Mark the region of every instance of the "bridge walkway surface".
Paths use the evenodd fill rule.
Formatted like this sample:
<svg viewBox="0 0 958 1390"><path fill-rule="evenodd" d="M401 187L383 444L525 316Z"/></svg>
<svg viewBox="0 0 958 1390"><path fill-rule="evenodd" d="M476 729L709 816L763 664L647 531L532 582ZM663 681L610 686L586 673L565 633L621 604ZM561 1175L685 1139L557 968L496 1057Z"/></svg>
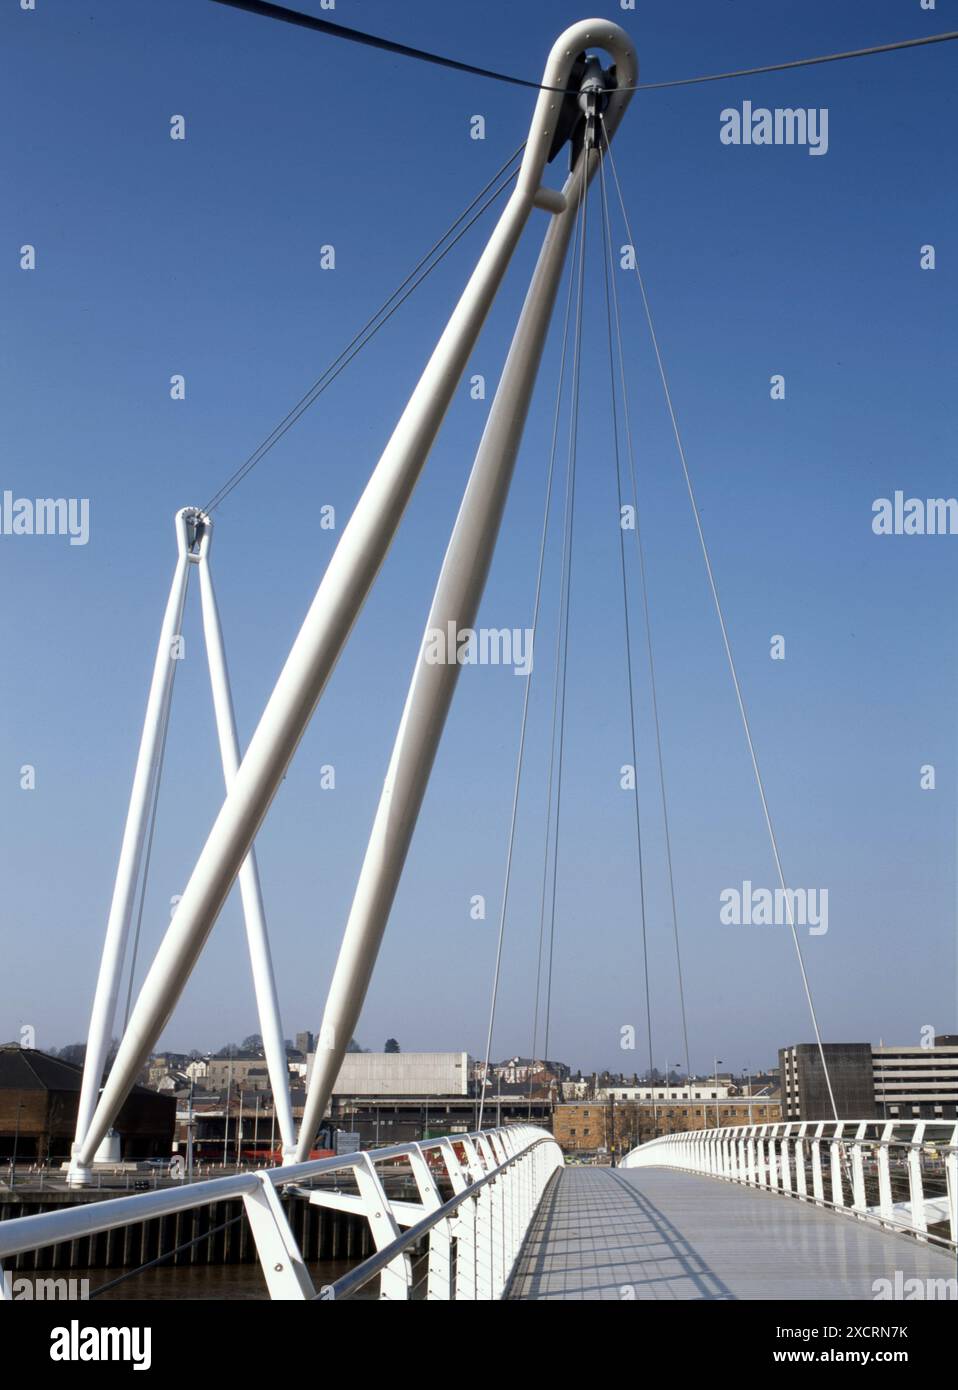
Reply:
<svg viewBox="0 0 958 1390"><path fill-rule="evenodd" d="M564 1168L546 1192L528 1234L505 1298L516 1300L874 1300L874 1280L885 1278L953 1279L956 1273L954 1257L944 1250L789 1197L672 1169Z"/></svg>

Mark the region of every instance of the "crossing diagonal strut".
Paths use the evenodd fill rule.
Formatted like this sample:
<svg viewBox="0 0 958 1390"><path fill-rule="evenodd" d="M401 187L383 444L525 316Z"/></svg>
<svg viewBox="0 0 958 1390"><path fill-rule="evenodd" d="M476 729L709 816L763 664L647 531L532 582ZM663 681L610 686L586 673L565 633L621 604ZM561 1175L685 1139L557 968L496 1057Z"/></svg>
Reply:
<svg viewBox="0 0 958 1390"><path fill-rule="evenodd" d="M792 898L787 888L777 836L774 826L726 622L687 460L683 441L643 277L610 142L606 137L602 146L608 158L627 235L635 253L635 273L683 476L704 561L709 587L716 613L739 712L785 907L785 911L822 1067L833 1118L838 1120L838 1111L818 1020L804 959L795 924Z"/></svg>
<svg viewBox="0 0 958 1390"><path fill-rule="evenodd" d="M464 610L479 599L511 467L541 348L541 336L555 292L555 269L561 262L570 225L569 198L592 166L593 155L578 159L562 193L542 186L542 178L568 110L563 96L580 55L589 48L603 48L615 62L616 80L605 115L607 133L613 134L628 104L639 68L630 38L619 26L598 19L573 24L557 39L548 58L516 184L483 253L333 553L313 601L142 986L101 1098L72 1159L75 1170L87 1168L177 1001L257 833L387 553L505 271L534 207L542 208L552 217L533 286L517 331L524 347L510 358L497 392L496 431L488 424L483 467L477 461L453 540L468 538L474 505L491 531L477 535L461 594ZM374 947L392 899L394 866L390 863L374 885L364 880L353 907L369 917L347 978L341 972L332 1003L347 1019L365 991ZM402 864L422 790L415 767L390 768L408 780L409 804L394 803L392 817L378 818L373 834L396 835L394 850ZM349 1042L338 1031L328 1053L320 1053L300 1137L300 1149L308 1148L336 1051ZM417 732L408 704L400 734ZM437 709L449 700L443 690Z"/></svg>

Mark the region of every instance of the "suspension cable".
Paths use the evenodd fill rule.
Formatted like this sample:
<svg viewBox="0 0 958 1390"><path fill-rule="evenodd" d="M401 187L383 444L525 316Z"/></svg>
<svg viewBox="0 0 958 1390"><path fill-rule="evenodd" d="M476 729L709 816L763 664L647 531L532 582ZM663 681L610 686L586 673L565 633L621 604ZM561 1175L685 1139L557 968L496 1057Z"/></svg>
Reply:
<svg viewBox="0 0 958 1390"><path fill-rule="evenodd" d="M705 564L708 582L719 623L723 642L764 816L794 946L834 1118L838 1121L838 1112L804 960L795 924L791 901L787 888L777 839L772 820L728 632L689 470L687 460L642 273L635 254L635 269L649 331L672 427L682 471ZM627 235L635 253L635 244L610 143L606 136L606 147Z"/></svg>
<svg viewBox="0 0 958 1390"><path fill-rule="evenodd" d="M555 942L557 880L565 726L572 573L577 450L581 376L584 275L588 220L588 189L586 187L581 206L580 258L575 319L573 361L571 383L566 505L567 525L564 546L564 593L560 584L560 620L557 638L557 663L555 695L559 710L558 745L553 743L551 756L555 761L556 800L550 905L549 945L544 1036L544 1055L548 1060L551 1020L551 1011ZM557 705L554 704L553 725ZM550 765L550 784L552 780L552 769Z"/></svg>
<svg viewBox="0 0 958 1390"><path fill-rule="evenodd" d="M277 20L400 56L520 87L564 93L571 89L548 85L454 59L351 28L264 0L214 0L214 2L263 17ZM661 82L640 84L622 91L644 91L691 85L785 70L896 51L958 39L958 31L950 31L836 53L719 73Z"/></svg>
<svg viewBox="0 0 958 1390"><path fill-rule="evenodd" d="M649 1065L649 1080L652 1093L652 1112L653 1138L656 1132L653 1038L647 931L646 888L641 822L631 631L625 551L625 536L622 524L622 487L613 330L612 302L610 284L610 254L608 230L608 210L605 192L604 174L600 174L602 223L603 272L606 311L613 445L618 513L619 548L622 591L632 768L633 794L637 848L641 934ZM601 151L599 162L601 170L603 159Z"/></svg>
<svg viewBox="0 0 958 1390"><path fill-rule="evenodd" d="M655 738L668 879L686 1074L687 1079L691 1077L688 1031L671 843L671 835L661 733L648 584L640 513L632 427L624 357L620 305L614 269L610 276L618 355L620 386L627 451L629 460L642 600L650 682L650 689ZM600 165L600 178L606 238L610 267L614 262L610 214L604 160ZM606 135L605 128L601 126L602 137Z"/></svg>
<svg viewBox="0 0 958 1390"><path fill-rule="evenodd" d="M130 963L128 984L124 1010L123 1033L125 1034L129 1020L137 959L153 848L161 783L169 730L169 706L172 700L177 663L174 663L170 684L165 725L163 730L151 795L151 802L147 840L140 886L139 899Z"/></svg>
<svg viewBox="0 0 958 1390"><path fill-rule="evenodd" d="M419 261L308 390L241 465L232 474L204 508L207 513L212 512L262 459L369 342L398 309L436 268L457 243L516 177L518 169L506 173L524 151L524 141L491 178L470 203ZM506 174L506 177L464 225L460 226L484 196ZM458 227L458 234L443 247ZM426 265L435 254L435 260Z"/></svg>
<svg viewBox="0 0 958 1390"><path fill-rule="evenodd" d="M553 793L555 762L555 744L557 724L557 699L560 667L561 603L560 597L560 616L557 624L553 695L553 707L550 740L550 760L547 786L546 805L547 809L542 876L540 888L540 905L532 1036L531 1059L535 1061L538 1042L541 999L549 856L549 847L551 842ZM569 481L567 474L565 510L562 527L563 541L560 572L560 596L564 588L568 551L566 539L568 529ZM581 257L580 226L585 186L581 190L576 219L576 250ZM561 380L560 392L557 396L552 438L552 451L556 451L561 401ZM574 256L569 285L570 303L567 307L567 326L573 286L578 284L578 270ZM563 343L562 372L564 378L568 344L566 331ZM532 1079L530 1073L529 1098L530 1112Z"/></svg>
<svg viewBox="0 0 958 1390"><path fill-rule="evenodd" d="M486 1084L489 1072L509 892L511 883L512 865L516 833L518 806L532 685L535 669L534 660L524 692L508 841L503 893L501 902L496 955L486 1045L482 1088L476 1129L482 1129ZM532 649L534 654L540 611L545 556L553 490L560 409L565 371L572 297L578 248L579 219L577 210L561 344L560 365L546 487L544 513L538 558L532 621ZM532 1044L534 1061L535 1033ZM583 192L580 187L580 207ZM538 1008L538 981L537 977L537 1004Z"/></svg>
<svg viewBox="0 0 958 1390"><path fill-rule="evenodd" d="M178 663L174 661L166 704L166 713L153 782L150 795L151 801L147 839L140 885L139 900L131 956L127 991L124 1010L123 1034L125 1034L130 1015L138 952L151 863L161 784L168 740L170 716L177 667Z"/></svg>

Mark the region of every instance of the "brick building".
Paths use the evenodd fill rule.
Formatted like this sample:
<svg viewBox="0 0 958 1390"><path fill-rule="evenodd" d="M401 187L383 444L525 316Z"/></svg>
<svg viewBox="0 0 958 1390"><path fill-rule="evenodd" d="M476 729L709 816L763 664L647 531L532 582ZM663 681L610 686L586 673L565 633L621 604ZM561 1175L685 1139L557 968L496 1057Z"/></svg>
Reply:
<svg viewBox="0 0 958 1390"><path fill-rule="evenodd" d="M775 1123L783 1118L779 1100L767 1097L725 1097L712 1104L700 1104L678 1101L661 1104L609 1101L603 1102L585 1101L555 1105L553 1128L555 1138L564 1152L586 1156L602 1152L620 1154L654 1137L688 1130L730 1125Z"/></svg>

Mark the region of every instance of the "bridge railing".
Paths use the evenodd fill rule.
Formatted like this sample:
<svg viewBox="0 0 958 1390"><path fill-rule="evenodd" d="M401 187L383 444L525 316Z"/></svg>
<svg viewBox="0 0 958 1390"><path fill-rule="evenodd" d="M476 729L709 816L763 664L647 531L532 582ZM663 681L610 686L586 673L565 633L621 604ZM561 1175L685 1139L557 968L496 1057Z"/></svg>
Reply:
<svg viewBox="0 0 958 1390"><path fill-rule="evenodd" d="M365 1293L387 1300L498 1300L506 1287L527 1230L549 1180L564 1162L553 1135L533 1126L518 1125L462 1136L457 1135L233 1175L175 1188L80 1204L64 1210L14 1218L0 1223L0 1300L4 1298L3 1262L23 1253L82 1239L130 1224L241 1198L271 1299L335 1301ZM332 1284L316 1290L279 1198L281 1191L329 1209L352 1213L368 1220L375 1253ZM412 1173L419 1201L404 1200L386 1192L391 1169L392 1175ZM333 1188L309 1186L316 1179L331 1176L337 1181Z"/></svg>
<svg viewBox="0 0 958 1390"><path fill-rule="evenodd" d="M954 1249L958 1240L958 1125L924 1121L844 1120L732 1126L664 1135L638 1146L621 1161L624 1167L665 1166L704 1174L786 1195L841 1212Z"/></svg>

